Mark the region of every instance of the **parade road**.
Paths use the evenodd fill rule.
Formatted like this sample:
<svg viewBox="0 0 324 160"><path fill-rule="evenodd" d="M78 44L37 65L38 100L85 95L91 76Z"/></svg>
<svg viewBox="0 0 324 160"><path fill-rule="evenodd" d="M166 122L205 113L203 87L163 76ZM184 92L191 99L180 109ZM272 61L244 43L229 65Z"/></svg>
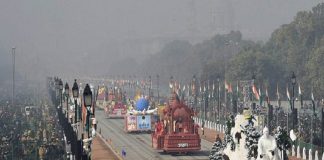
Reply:
<svg viewBox="0 0 324 160"><path fill-rule="evenodd" d="M201 151L185 154L175 154L163 153L163 151L156 150L152 148L151 138L151 134L145 133L126 133L124 130L124 119L107 119L105 116L104 111L100 110L96 110L96 118L98 121L98 131L101 130L101 134L107 141L112 147L114 149L121 155L123 150L127 154L122 157L127 160L142 159L151 159L149 160L157 159L155 160L162 159L174 160L189 159L197 159L195 160L210 159L208 158L212 144L212 143L202 139L201 144Z"/></svg>

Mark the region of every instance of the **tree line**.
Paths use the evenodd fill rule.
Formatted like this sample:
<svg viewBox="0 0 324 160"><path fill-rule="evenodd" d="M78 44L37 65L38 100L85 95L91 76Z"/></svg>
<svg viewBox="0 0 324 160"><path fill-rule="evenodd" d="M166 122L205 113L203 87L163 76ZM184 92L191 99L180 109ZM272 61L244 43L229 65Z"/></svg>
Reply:
<svg viewBox="0 0 324 160"><path fill-rule="evenodd" d="M286 86L291 87L291 83L290 79L293 71L297 78L297 82L301 87L306 99L310 99L310 93L313 92L316 99L320 99L324 97L324 3L320 3L309 11L304 11L298 12L291 23L282 25L272 33L269 40L265 42L255 42L242 39L242 34L238 31L232 31L227 34L214 36L210 39L194 45L188 42L179 40L169 43L158 53L147 58L143 63L138 66L141 74L150 75L159 74L164 76L166 82L171 75L181 81L188 82L194 74L202 81L219 79L234 83L239 80L250 80L253 75L255 76L257 85L262 88L268 88L270 97L275 98L277 84L281 93L285 93Z"/></svg>

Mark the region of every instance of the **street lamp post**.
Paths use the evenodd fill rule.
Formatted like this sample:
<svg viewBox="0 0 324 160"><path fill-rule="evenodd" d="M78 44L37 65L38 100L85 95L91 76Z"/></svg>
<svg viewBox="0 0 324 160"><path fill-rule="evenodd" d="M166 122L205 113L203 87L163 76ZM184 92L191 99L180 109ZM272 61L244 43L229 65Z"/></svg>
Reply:
<svg viewBox="0 0 324 160"><path fill-rule="evenodd" d="M217 97L218 107L218 122L220 119L220 111L221 113L220 109L221 111L220 107L221 109L220 95L220 80L221 79L217 78L218 87L217 85L218 89L217 95L218 93Z"/></svg>
<svg viewBox="0 0 324 160"><path fill-rule="evenodd" d="M77 122L79 121L78 116L78 112L77 99L79 96L79 89L78 85L76 81L76 80L75 78L74 83L72 87L72 92L74 100L75 107L74 108L74 122L76 126L76 127L78 127ZM82 144L80 140L78 140L79 135L78 137L79 132L78 134L79 129L77 128L76 131L78 133L73 134L75 135L76 150L76 154L75 154L77 159L80 159L80 153L82 153L82 147L81 143Z"/></svg>
<svg viewBox="0 0 324 160"><path fill-rule="evenodd" d="M14 103L15 89L15 49L17 48L13 47L12 50L12 56L13 60L12 58L13 64L13 76L12 79L13 77L12 92L12 107L14 107Z"/></svg>
<svg viewBox="0 0 324 160"><path fill-rule="evenodd" d="M77 115L78 115L77 99L79 96L79 88L77 84L76 79L75 79L72 89L73 96L74 100L75 107L74 108L75 113L74 120L76 124L79 120Z"/></svg>
<svg viewBox="0 0 324 160"><path fill-rule="evenodd" d="M62 97L63 83L61 79L60 78L58 85L59 85L60 99L61 111L63 107L62 102Z"/></svg>
<svg viewBox="0 0 324 160"><path fill-rule="evenodd" d="M170 77L170 83L169 81L170 84L169 85L171 92L176 91L174 89L174 85L173 76Z"/></svg>
<svg viewBox="0 0 324 160"><path fill-rule="evenodd" d="M193 92L192 90L194 97L194 101L193 104L196 111L197 109L197 90L196 85L197 87L196 82L196 77L197 76L193 75L193 83L192 81L193 85L192 83L193 87Z"/></svg>
<svg viewBox="0 0 324 160"><path fill-rule="evenodd" d="M204 118L206 122L207 120L207 109L209 108L208 105L209 101L208 103L209 94L208 91L209 89L207 84L205 82L204 85L205 86L204 89Z"/></svg>
<svg viewBox="0 0 324 160"><path fill-rule="evenodd" d="M200 109L199 113L201 113L199 115L201 116L199 117L203 119L204 117L203 116L204 114L203 109L204 91L203 84L204 83L200 82L200 90L201 88L200 93L200 97L201 95L200 100L200 106L199 111ZM202 125L204 126L204 122Z"/></svg>
<svg viewBox="0 0 324 160"><path fill-rule="evenodd" d="M67 118L69 118L69 107L68 103L69 99L69 86L67 82L66 81L65 88L66 102L66 106ZM71 122L72 124L72 121Z"/></svg>
<svg viewBox="0 0 324 160"><path fill-rule="evenodd" d="M291 79L292 87L292 129L296 128L295 127L295 119L294 119L296 115L294 114L296 114L294 106L294 97L295 99L294 94L294 90L296 83L296 77L293 71L292 73Z"/></svg>
<svg viewBox="0 0 324 160"><path fill-rule="evenodd" d="M88 138L90 138L89 130L90 124L89 120L90 118L92 102L92 92L90 88L89 84L86 84L86 86L83 93L84 104L86 108L87 112L86 118L87 130Z"/></svg>
<svg viewBox="0 0 324 160"><path fill-rule="evenodd" d="M323 144L324 132L324 128L323 130L324 126L324 112L323 108L324 106L322 106L321 111L322 114L320 115L322 116L321 123L322 121L321 126L321 146L322 152L323 154L323 150L324 142Z"/></svg>
<svg viewBox="0 0 324 160"><path fill-rule="evenodd" d="M149 90L148 88L149 94L148 94L150 101L151 99L151 95L152 97L151 92L152 83L151 76L149 76Z"/></svg>
<svg viewBox="0 0 324 160"><path fill-rule="evenodd" d="M55 92L55 103L56 101L55 105L58 106L59 105L58 102L59 97L58 99L59 95L59 88L58 83L59 83L57 78L56 77L54 78L55 82L54 80Z"/></svg>
<svg viewBox="0 0 324 160"><path fill-rule="evenodd" d="M157 73L157 95L158 105L160 104L160 100L159 97L160 99L159 94L159 75Z"/></svg>

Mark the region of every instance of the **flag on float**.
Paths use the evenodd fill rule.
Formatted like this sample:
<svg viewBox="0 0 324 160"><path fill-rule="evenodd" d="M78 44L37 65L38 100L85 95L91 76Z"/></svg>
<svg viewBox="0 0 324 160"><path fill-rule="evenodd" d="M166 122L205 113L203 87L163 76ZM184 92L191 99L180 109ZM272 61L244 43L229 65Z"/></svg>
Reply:
<svg viewBox="0 0 324 160"><path fill-rule="evenodd" d="M253 84L252 89L252 91L254 95L257 100L260 100L260 97L256 87L255 84Z"/></svg>
<svg viewBox="0 0 324 160"><path fill-rule="evenodd" d="M300 102L302 108L303 106L303 100L301 88L299 83L299 85L298 91L300 98Z"/></svg>

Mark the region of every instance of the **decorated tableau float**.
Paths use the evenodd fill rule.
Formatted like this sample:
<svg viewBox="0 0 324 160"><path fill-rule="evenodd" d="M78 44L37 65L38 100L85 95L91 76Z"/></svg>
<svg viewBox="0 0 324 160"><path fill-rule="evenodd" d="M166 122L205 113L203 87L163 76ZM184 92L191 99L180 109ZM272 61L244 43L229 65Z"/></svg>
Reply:
<svg viewBox="0 0 324 160"><path fill-rule="evenodd" d="M108 90L106 86L98 86L98 90L96 100L96 107L100 109L105 109L105 108L108 104Z"/></svg>
<svg viewBox="0 0 324 160"><path fill-rule="evenodd" d="M130 132L151 132L154 128L154 124L158 119L158 108L151 109L150 106L149 101L147 97L140 97L136 102L136 104L131 103L127 112L124 119L125 121L125 131L129 133Z"/></svg>
<svg viewBox="0 0 324 160"><path fill-rule="evenodd" d="M155 131L151 134L152 138L152 147L155 149L170 153L185 153L195 151L199 151L201 148L201 140L198 131L199 125L195 124L193 118L194 114L193 110L186 105L182 102L180 100L176 92L172 92L167 105L162 111L159 118L159 121L155 123Z"/></svg>
<svg viewBox="0 0 324 160"><path fill-rule="evenodd" d="M116 87L113 89L108 90L108 103L105 108L105 111L107 118L124 118L127 112L127 106L126 97L125 93L123 93L121 88Z"/></svg>

